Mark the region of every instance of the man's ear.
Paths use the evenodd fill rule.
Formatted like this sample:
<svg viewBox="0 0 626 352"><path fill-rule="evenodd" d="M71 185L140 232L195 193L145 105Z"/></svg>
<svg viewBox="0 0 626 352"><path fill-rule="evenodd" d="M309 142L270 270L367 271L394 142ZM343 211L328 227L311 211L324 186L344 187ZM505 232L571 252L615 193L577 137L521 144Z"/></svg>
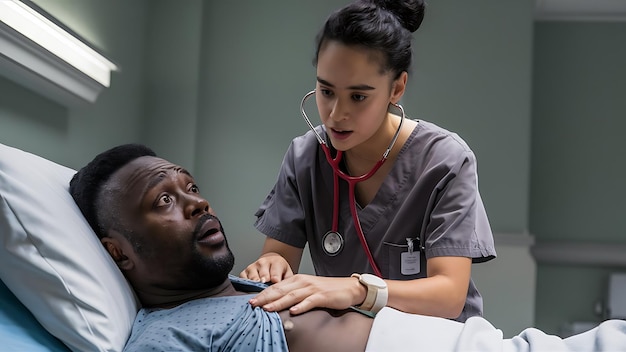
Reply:
<svg viewBox="0 0 626 352"><path fill-rule="evenodd" d="M132 259L130 259L123 249L123 247L119 240L118 241L119 233L118 236L106 236L101 238L101 242L109 254L118 266L120 270L125 271L132 269L134 266Z"/></svg>

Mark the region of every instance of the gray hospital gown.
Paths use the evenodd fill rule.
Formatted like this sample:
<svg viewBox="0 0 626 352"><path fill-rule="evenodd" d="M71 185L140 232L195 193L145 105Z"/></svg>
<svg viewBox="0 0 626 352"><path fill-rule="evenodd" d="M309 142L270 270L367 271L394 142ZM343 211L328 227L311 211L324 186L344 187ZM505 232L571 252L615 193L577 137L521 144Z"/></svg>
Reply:
<svg viewBox="0 0 626 352"><path fill-rule="evenodd" d="M457 135L426 121L420 121L399 153L396 161L375 197L367 206L358 209L358 216L370 249L384 278L402 280L426 277L426 259L439 256L460 256L472 258L474 263L484 262L496 256L491 229L478 188L476 157L466 143ZM345 241L344 249L335 256L326 255L322 248L322 237L331 229L333 213L333 172L313 133L309 132L294 139L285 154L277 182L256 213L255 227L267 236L301 249L308 243L316 274L327 276L349 276L353 273L373 272L356 233L349 207L347 182L340 180L339 230ZM464 321L470 316L482 315L482 297L471 280L464 310L457 320ZM420 252L420 271L407 273L402 267L403 253L408 251L407 237L413 239L417 251L422 244L424 249ZM322 125L316 128L325 139L326 134Z"/></svg>
<svg viewBox="0 0 626 352"><path fill-rule="evenodd" d="M252 308L247 301L254 295L241 295L224 297L197 299L170 309L141 309L136 317L130 337L123 352L136 351L244 351L287 351L287 344L281 320L277 313L264 311L260 308ZM258 291L265 286L231 276L231 280L236 289L248 292Z"/></svg>

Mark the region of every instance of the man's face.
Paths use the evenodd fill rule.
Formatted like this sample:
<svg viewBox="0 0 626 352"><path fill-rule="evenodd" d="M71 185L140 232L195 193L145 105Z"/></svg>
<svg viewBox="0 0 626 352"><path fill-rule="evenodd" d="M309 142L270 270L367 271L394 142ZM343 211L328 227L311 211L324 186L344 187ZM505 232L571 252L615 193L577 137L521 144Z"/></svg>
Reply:
<svg viewBox="0 0 626 352"><path fill-rule="evenodd" d="M141 280L139 284L167 290L189 290L215 287L224 281L234 264L234 258L229 248L219 219L215 217L209 203L201 196L193 178L186 170L165 160L155 157L145 156L134 160L123 167L114 174L109 182L115 182L112 187L118 187L121 191L120 207L122 215L120 221L124 223L128 239L120 235L121 241L132 242L126 254L134 262L132 281Z"/></svg>

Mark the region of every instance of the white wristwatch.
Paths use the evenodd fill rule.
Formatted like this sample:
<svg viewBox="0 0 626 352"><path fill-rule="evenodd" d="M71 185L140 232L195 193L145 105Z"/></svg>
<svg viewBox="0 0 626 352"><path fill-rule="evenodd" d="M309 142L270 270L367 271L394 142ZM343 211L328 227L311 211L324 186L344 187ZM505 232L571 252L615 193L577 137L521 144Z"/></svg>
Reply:
<svg viewBox="0 0 626 352"><path fill-rule="evenodd" d="M353 277L358 278L359 282L367 288L366 298L361 305L355 307L361 310L369 311L375 314L386 306L388 298L388 291L386 282L379 277L371 274L359 274L355 273L350 276Z"/></svg>

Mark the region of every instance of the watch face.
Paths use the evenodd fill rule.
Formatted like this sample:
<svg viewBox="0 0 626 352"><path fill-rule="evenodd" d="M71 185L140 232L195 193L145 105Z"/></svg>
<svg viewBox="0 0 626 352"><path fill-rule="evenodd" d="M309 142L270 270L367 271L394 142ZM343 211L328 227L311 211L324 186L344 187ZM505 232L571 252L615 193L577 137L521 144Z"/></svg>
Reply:
<svg viewBox="0 0 626 352"><path fill-rule="evenodd" d="M330 231L324 235L323 240L323 249L326 254L330 256L334 256L338 254L342 250L343 246L343 238L338 232Z"/></svg>

